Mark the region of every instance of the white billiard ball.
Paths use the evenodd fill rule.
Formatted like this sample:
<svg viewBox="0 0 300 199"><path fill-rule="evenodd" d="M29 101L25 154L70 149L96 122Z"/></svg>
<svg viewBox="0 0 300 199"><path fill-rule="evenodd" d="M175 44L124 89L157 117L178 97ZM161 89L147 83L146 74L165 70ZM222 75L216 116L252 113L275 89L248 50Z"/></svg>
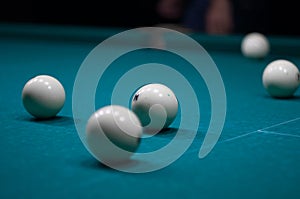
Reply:
<svg viewBox="0 0 300 199"><path fill-rule="evenodd" d="M108 164L112 164L121 162L128 161L132 155L137 149L140 143L141 138L142 134L142 127L140 122L137 116L129 109L121 106L115 105L111 105L98 109L89 119L86 128L86 141L88 148L95 158L103 163Z"/></svg>
<svg viewBox="0 0 300 199"><path fill-rule="evenodd" d="M245 57L252 58L263 58L267 56L270 50L270 46L269 41L266 36L260 33L254 32L255 33L250 33L245 36L242 41L241 45L241 49L242 53Z"/></svg>
<svg viewBox="0 0 300 199"><path fill-rule="evenodd" d="M173 91L169 88L162 84L155 83L151 84L148 84L138 89L133 96L131 102L131 108L134 113L138 116L145 130L150 130L158 131L168 127L172 123L176 117L178 110L178 102L176 97Z"/></svg>
<svg viewBox="0 0 300 199"><path fill-rule="evenodd" d="M298 69L295 64L287 60L277 60L268 64L264 70L262 80L263 80L263 84L268 93L273 97L279 98L283 98L292 97L295 92L299 86L300 82L300 74Z"/></svg>
<svg viewBox="0 0 300 199"><path fill-rule="evenodd" d="M22 94L22 101L25 108L31 115L39 119L45 119L50 118L56 116L58 112L62 109L65 101L65 91L61 83L55 78L51 76L47 75L40 75L33 78L26 83L23 89Z"/></svg>

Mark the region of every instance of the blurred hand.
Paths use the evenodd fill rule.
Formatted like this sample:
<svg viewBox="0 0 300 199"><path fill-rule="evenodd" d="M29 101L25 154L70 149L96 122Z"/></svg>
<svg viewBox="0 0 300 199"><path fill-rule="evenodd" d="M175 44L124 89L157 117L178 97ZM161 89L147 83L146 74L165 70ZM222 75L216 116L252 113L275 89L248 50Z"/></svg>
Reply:
<svg viewBox="0 0 300 199"><path fill-rule="evenodd" d="M232 6L230 0L211 0L210 5L207 11L205 22L206 20L205 28L207 33L210 34L229 34L232 32L233 28L233 21Z"/></svg>
<svg viewBox="0 0 300 199"><path fill-rule="evenodd" d="M182 13L182 0L160 0L158 3L157 7L157 11L160 16L167 19L176 19L180 17Z"/></svg>

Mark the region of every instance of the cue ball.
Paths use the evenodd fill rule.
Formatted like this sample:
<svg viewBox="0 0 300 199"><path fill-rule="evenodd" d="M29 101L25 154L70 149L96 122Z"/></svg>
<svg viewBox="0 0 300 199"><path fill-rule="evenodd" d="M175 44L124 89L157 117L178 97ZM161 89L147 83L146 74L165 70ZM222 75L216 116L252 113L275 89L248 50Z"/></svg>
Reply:
<svg viewBox="0 0 300 199"><path fill-rule="evenodd" d="M141 138L142 134L142 127L140 122L138 118L130 109L117 105L111 105L98 109L89 119L86 128L86 139L87 147L97 160L108 164L111 163L117 163L121 162L128 161L132 155L137 149L140 143Z"/></svg>
<svg viewBox="0 0 300 199"><path fill-rule="evenodd" d="M53 117L57 115L57 114L62 108L65 102L65 91L61 83L55 78L48 75L40 75L33 78L26 83L23 89L22 94L22 101L25 108L31 115L39 119L45 119Z"/></svg>
<svg viewBox="0 0 300 199"><path fill-rule="evenodd" d="M267 65L263 73L263 84L268 93L273 97L279 98L283 98L292 97L295 92L299 86L300 82L299 77L300 79L300 76L298 68L292 62L285 60L275 60Z"/></svg>
<svg viewBox="0 0 300 199"><path fill-rule="evenodd" d="M264 35L260 33L254 32L255 33L250 33L245 36L242 41L241 45L241 49L242 53L245 57L252 58L264 58L269 53L270 49L270 45L268 39Z"/></svg>
<svg viewBox="0 0 300 199"><path fill-rule="evenodd" d="M131 102L131 107L132 111L136 113L146 131L148 130L152 131L153 130L157 132L162 129L168 127L174 120L177 114L178 110L178 102L176 97L173 91L169 88L162 84L154 83L152 84L148 84L138 89L133 96Z"/></svg>

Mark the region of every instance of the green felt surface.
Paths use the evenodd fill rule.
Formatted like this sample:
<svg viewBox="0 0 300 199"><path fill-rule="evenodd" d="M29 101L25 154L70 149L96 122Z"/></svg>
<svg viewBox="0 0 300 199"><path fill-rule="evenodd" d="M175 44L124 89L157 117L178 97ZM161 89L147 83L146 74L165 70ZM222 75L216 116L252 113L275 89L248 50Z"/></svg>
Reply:
<svg viewBox="0 0 300 199"><path fill-rule="evenodd" d="M102 40L119 31L93 28L71 27L23 26L5 24L0 27L0 86L1 90L0 105L0 198L133 198L137 197L148 198L265 198L299 198L300 170L300 91L298 90L294 98L286 100L271 99L262 86L261 77L264 68L270 61L280 58L290 59L300 67L300 38L270 38L274 50L266 59L260 60L247 59L241 55L238 47L242 36L212 37L201 35L193 35L208 51L217 65L224 81L228 103L226 122L219 141L211 153L203 159L198 159L198 153L210 120L210 102L206 87L201 78L195 87L200 102L201 118L197 136L193 143L183 156L168 167L158 171L142 174L132 174L115 171L100 164L90 155L81 142L75 128L72 116L72 91L76 73L85 57ZM21 100L21 92L25 82L37 74L49 74L58 78L66 89L66 104L56 119L48 121L36 121L24 110ZM168 65L185 64L179 60L164 58L165 54L158 51L151 57L145 60L149 51L140 51L126 57L107 73L106 81L113 81L108 75L118 69L118 64L132 65L151 60L159 60ZM149 151L160 147L169 142L174 136L173 132L155 136L141 143L140 151ZM108 103L108 99L102 98L99 92L96 104L99 107ZM102 91L109 93L111 84L107 84ZM193 81L193 73L187 70L187 74ZM172 124L173 128L177 128L179 120ZM192 114L189 119L194 120ZM187 128L187 140L189 132Z"/></svg>

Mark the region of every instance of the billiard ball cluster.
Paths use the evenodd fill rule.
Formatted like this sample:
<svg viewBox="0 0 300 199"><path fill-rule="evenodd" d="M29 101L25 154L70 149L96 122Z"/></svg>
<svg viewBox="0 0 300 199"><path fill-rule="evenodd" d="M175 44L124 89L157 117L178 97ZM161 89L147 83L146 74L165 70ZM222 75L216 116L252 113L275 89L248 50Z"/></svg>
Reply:
<svg viewBox="0 0 300 199"><path fill-rule="evenodd" d="M137 149L140 143L143 133L156 133L168 127L175 120L178 110L178 102L176 96L172 90L163 84L154 83L141 86L132 96L131 103L131 107L126 107L115 105L104 106L92 114L87 122L86 129L86 142L89 149L97 159L106 162L118 162L128 160ZM30 114L39 119L48 119L56 116L63 106L65 101L65 92L61 83L53 77L46 75L39 75L28 81L23 88L22 97L24 107ZM300 74L298 69L295 64L287 60L275 60L267 65L262 76L263 85L269 94L275 98L285 98L293 96L300 83ZM241 50L244 56L250 58L261 59L267 56L270 50L270 46L267 37L259 33L252 33L245 36L241 44Z"/></svg>
<svg viewBox="0 0 300 199"><path fill-rule="evenodd" d="M178 108L178 102L176 97L172 90L163 84L147 84L136 91L131 100L131 108L128 108L116 105L111 105L101 108L94 113L88 121L86 131L86 139L89 150L100 160L109 163L122 162L128 160L133 153L137 150L143 133L156 133L168 127L174 120L177 114Z"/></svg>
<svg viewBox="0 0 300 199"><path fill-rule="evenodd" d="M177 114L178 108L178 101L173 91L165 85L156 83L144 85L133 94L131 101L131 107L125 107L117 105L110 105L101 108L91 115L86 126L86 142L89 149L96 158L107 163L116 163L128 160L132 154L136 151L140 143L143 133L156 133L168 127L174 120ZM24 86L22 94L23 104L25 108L30 114L39 119L48 119L54 117L60 111L64 104L65 98L65 92L63 87L58 80L50 76L44 75L40 75L28 81Z"/></svg>
<svg viewBox="0 0 300 199"><path fill-rule="evenodd" d="M279 59L280 60L275 60L268 64L265 68L262 77L263 86L270 95L275 98L289 98L293 96L295 92L298 88L300 84L300 74L298 69L296 65L289 60ZM248 58L259 59L265 58L269 54L270 50L270 46L268 38L264 35L260 33L255 32L247 34L243 37L241 44L241 51L244 56Z"/></svg>

